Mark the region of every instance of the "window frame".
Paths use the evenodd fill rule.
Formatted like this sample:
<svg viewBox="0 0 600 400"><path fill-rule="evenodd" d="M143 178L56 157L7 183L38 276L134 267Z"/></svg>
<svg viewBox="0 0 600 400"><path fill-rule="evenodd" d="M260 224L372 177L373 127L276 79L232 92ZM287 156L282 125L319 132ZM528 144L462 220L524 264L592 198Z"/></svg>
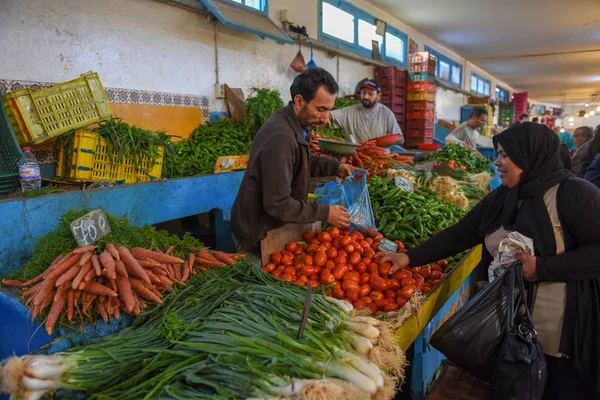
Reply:
<svg viewBox="0 0 600 400"><path fill-rule="evenodd" d="M475 94L483 96L487 96L491 97L491 80L483 78L483 77L475 72L471 71L470 77L470 81L469 90L472 94ZM482 82L484 88L482 92L472 90L471 87L471 82L473 78L477 79L477 80ZM490 93L485 94L485 84L487 84L490 90Z"/></svg>
<svg viewBox="0 0 600 400"><path fill-rule="evenodd" d="M502 87L498 85L496 85L496 89L498 89L498 92L496 92L496 100L499 102L510 102L510 92ZM505 94L501 100L500 95L500 94L503 93Z"/></svg>
<svg viewBox="0 0 600 400"><path fill-rule="evenodd" d="M457 88L462 89L463 83L464 66L460 63L442 54L437 51L426 45L424 50L430 53L436 57L436 63L435 76L440 80L449 86ZM439 65L441 61L450 66L450 70L449 79L442 78L439 74ZM452 79L452 75L453 67L459 69L460 82L459 84L455 83Z"/></svg>
<svg viewBox="0 0 600 400"><path fill-rule="evenodd" d="M372 49L366 49L359 44L358 20L362 20L375 26L377 18L363 10L344 0L319 0L318 19L318 40L322 42L340 49L348 51L367 58L374 59ZM323 6L324 2L328 4L354 16L354 39L353 43L349 43L343 40L328 34L323 31ZM404 61L400 61L393 57L388 57L386 53L386 39L385 34L382 38L382 43L380 43L380 53L382 61L388 64L397 66L403 69L407 69L408 49L408 35L400 30L386 23L386 32L398 38L404 42L403 55Z"/></svg>
<svg viewBox="0 0 600 400"><path fill-rule="evenodd" d="M246 0L239 0L242 2L240 3L236 2L238 1L230 0L224 0L226 1L233 4L247 8L251 10L252 10L263 13L267 15L268 15L268 0L259 0L260 2L261 8L257 9L246 4Z"/></svg>

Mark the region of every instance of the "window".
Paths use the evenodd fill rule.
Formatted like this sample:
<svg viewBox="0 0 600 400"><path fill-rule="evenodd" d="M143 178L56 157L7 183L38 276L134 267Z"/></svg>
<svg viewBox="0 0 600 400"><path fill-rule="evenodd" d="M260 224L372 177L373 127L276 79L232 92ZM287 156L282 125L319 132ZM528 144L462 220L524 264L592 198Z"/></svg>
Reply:
<svg viewBox="0 0 600 400"><path fill-rule="evenodd" d="M437 52L428 46L425 46L425 51L429 52L436 57L436 70L435 75L441 80L450 86L462 88L462 81L463 67L462 65L447 57L442 54Z"/></svg>
<svg viewBox="0 0 600 400"><path fill-rule="evenodd" d="M236 3L241 4L259 11L267 12L267 0L230 0Z"/></svg>
<svg viewBox="0 0 600 400"><path fill-rule="evenodd" d="M509 91L499 86L497 86L496 89L496 98L498 102L509 102L510 100Z"/></svg>
<svg viewBox="0 0 600 400"><path fill-rule="evenodd" d="M489 80L485 79L474 73L471 73L471 79L470 88L471 92L484 96L490 96L491 92L491 83Z"/></svg>
<svg viewBox="0 0 600 400"><path fill-rule="evenodd" d="M372 41L377 41L379 45L379 51L383 61L406 69L407 49L407 35L391 26L387 26L385 36L377 35L376 30L376 18L351 4L343 0L320 0L319 25L319 40L331 45L373 59L372 48Z"/></svg>

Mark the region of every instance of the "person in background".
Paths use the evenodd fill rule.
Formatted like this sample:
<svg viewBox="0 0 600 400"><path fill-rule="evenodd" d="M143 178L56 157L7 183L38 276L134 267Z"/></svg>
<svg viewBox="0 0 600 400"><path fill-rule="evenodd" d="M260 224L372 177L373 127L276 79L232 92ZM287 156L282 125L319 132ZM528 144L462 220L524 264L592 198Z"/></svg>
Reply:
<svg viewBox="0 0 600 400"><path fill-rule="evenodd" d="M588 168L584 176L584 179L594 184L598 187L600 187L600 125L598 125L595 130L595 134L593 139L590 144L591 150L594 155L594 159Z"/></svg>
<svg viewBox="0 0 600 400"><path fill-rule="evenodd" d="M570 157L572 157L575 153L577 149L577 147L573 139L573 135L569 132L565 131L564 132L558 133L559 139L562 143L566 145L568 149Z"/></svg>
<svg viewBox="0 0 600 400"><path fill-rule="evenodd" d="M600 358L596 355L600 345L600 270L597 263L600 258L600 189L564 170L559 157L560 142L556 134L546 126L526 122L509 128L492 139L499 156L495 163L500 172L503 185L487 196L457 224L439 233L421 245L404 253L383 255L382 262L390 261L393 265L390 274L404 267L425 265L483 244L483 257L479 266L487 276L488 268L498 250L499 244L507 232L516 231L533 240L535 256L522 254L516 257L523 262L523 277L527 281L540 283L533 313L533 321L542 349L546 356L548 377L542 400L596 400L600 394Z"/></svg>
<svg viewBox="0 0 600 400"><path fill-rule="evenodd" d="M332 225L345 229L349 227L350 216L344 207L307 203L310 177L336 176L344 178L352 174L353 168L347 164L342 164L333 158L321 157L311 154L309 147L309 130L321 127L329 121L329 112L333 108L338 86L332 75L322 68L311 68L295 77L290 89L292 101L285 107L274 113L261 128L254 138L247 168L232 209L231 229L236 246L251 254L260 255L260 244L270 230L276 229L288 223L301 224L325 221Z"/></svg>
<svg viewBox="0 0 600 400"><path fill-rule="evenodd" d="M445 140L447 144L457 143L462 145L469 150L476 151L477 139L480 136L479 129L487 124L488 114L484 108L475 108L472 112L469 120L464 122L457 127L453 132L446 136Z"/></svg>
<svg viewBox="0 0 600 400"><path fill-rule="evenodd" d="M534 117L532 120L533 123L539 123L539 119L538 117Z"/></svg>
<svg viewBox="0 0 600 400"><path fill-rule="evenodd" d="M523 114L522 114L519 119L519 123L521 123L528 122L530 117L529 114L525 114L527 113Z"/></svg>
<svg viewBox="0 0 600 400"><path fill-rule="evenodd" d="M591 127L585 126L576 129L573 136L574 141L577 147L577 150L572 158L572 171L578 178L583 178L595 155L592 152L590 145L591 141L594 137L594 133Z"/></svg>
<svg viewBox="0 0 600 400"><path fill-rule="evenodd" d="M329 116L335 125L343 128L349 139L353 137L360 143L365 141L392 134L400 134L397 145L403 145L404 138L395 116L389 108L379 102L381 95L381 89L377 81L373 79L368 79L363 82L360 88L361 104L355 105L332 111Z"/></svg>

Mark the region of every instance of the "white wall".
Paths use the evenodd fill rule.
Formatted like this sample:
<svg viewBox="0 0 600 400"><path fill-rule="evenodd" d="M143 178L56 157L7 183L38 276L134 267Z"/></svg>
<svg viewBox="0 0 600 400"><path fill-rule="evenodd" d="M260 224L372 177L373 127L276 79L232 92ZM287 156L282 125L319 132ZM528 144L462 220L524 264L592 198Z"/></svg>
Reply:
<svg viewBox="0 0 600 400"><path fill-rule="evenodd" d="M210 109L221 109L221 104L214 95L215 71L215 49L213 29L202 15L152 0L1 0L0 5L0 48L3 52L0 62L0 79L7 79L58 82L72 79L89 70L98 71L106 87L125 88L204 95L211 99ZM289 99L289 87L296 73L288 67L298 50L297 46L283 45L269 39L264 40L254 35L226 28L220 25L218 37L219 81L233 87L242 87L246 94L252 85L279 89L285 102ZM293 11L296 25L306 25L309 37L318 38L318 0L269 0L269 14L273 20L278 21L279 10L285 9ZM469 83L469 64L462 58L364 0L352 0L354 4L391 25L405 32L418 43L421 51L427 44L465 65L465 88ZM373 67L355 61L339 58L339 82L343 94L352 92L357 81L373 74ZM439 97L437 109L440 118L459 120L460 106L465 102L464 96L450 91L444 91ZM315 50L315 62L335 75L337 58L329 59L325 52ZM310 57L309 49L302 48L307 62ZM478 70L482 75L488 77L484 71Z"/></svg>

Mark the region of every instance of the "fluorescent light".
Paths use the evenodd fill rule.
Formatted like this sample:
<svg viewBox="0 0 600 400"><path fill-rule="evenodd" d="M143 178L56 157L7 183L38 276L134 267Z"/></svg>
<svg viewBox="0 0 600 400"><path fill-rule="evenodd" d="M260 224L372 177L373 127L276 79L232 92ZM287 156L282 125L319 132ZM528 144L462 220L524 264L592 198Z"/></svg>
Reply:
<svg viewBox="0 0 600 400"><path fill-rule="evenodd" d="M564 128L560 128L560 133L564 132L566 130Z"/></svg>
<svg viewBox="0 0 600 400"><path fill-rule="evenodd" d="M589 114L587 112L584 116L584 118L589 118Z"/></svg>
<svg viewBox="0 0 600 400"><path fill-rule="evenodd" d="M574 120L573 116L572 118L571 116L568 120L569 122L573 122Z"/></svg>
<svg viewBox="0 0 600 400"><path fill-rule="evenodd" d="M595 114L595 111L590 111L589 115L592 116L596 115Z"/></svg>
<svg viewBox="0 0 600 400"><path fill-rule="evenodd" d="M586 102L585 107L589 107L590 105L591 104L587 103Z"/></svg>
<svg viewBox="0 0 600 400"><path fill-rule="evenodd" d="M574 126L574 123L571 122L570 124L569 122L569 126Z"/></svg>
<svg viewBox="0 0 600 400"><path fill-rule="evenodd" d="M596 110L596 112L600 112L600 106L598 106Z"/></svg>

